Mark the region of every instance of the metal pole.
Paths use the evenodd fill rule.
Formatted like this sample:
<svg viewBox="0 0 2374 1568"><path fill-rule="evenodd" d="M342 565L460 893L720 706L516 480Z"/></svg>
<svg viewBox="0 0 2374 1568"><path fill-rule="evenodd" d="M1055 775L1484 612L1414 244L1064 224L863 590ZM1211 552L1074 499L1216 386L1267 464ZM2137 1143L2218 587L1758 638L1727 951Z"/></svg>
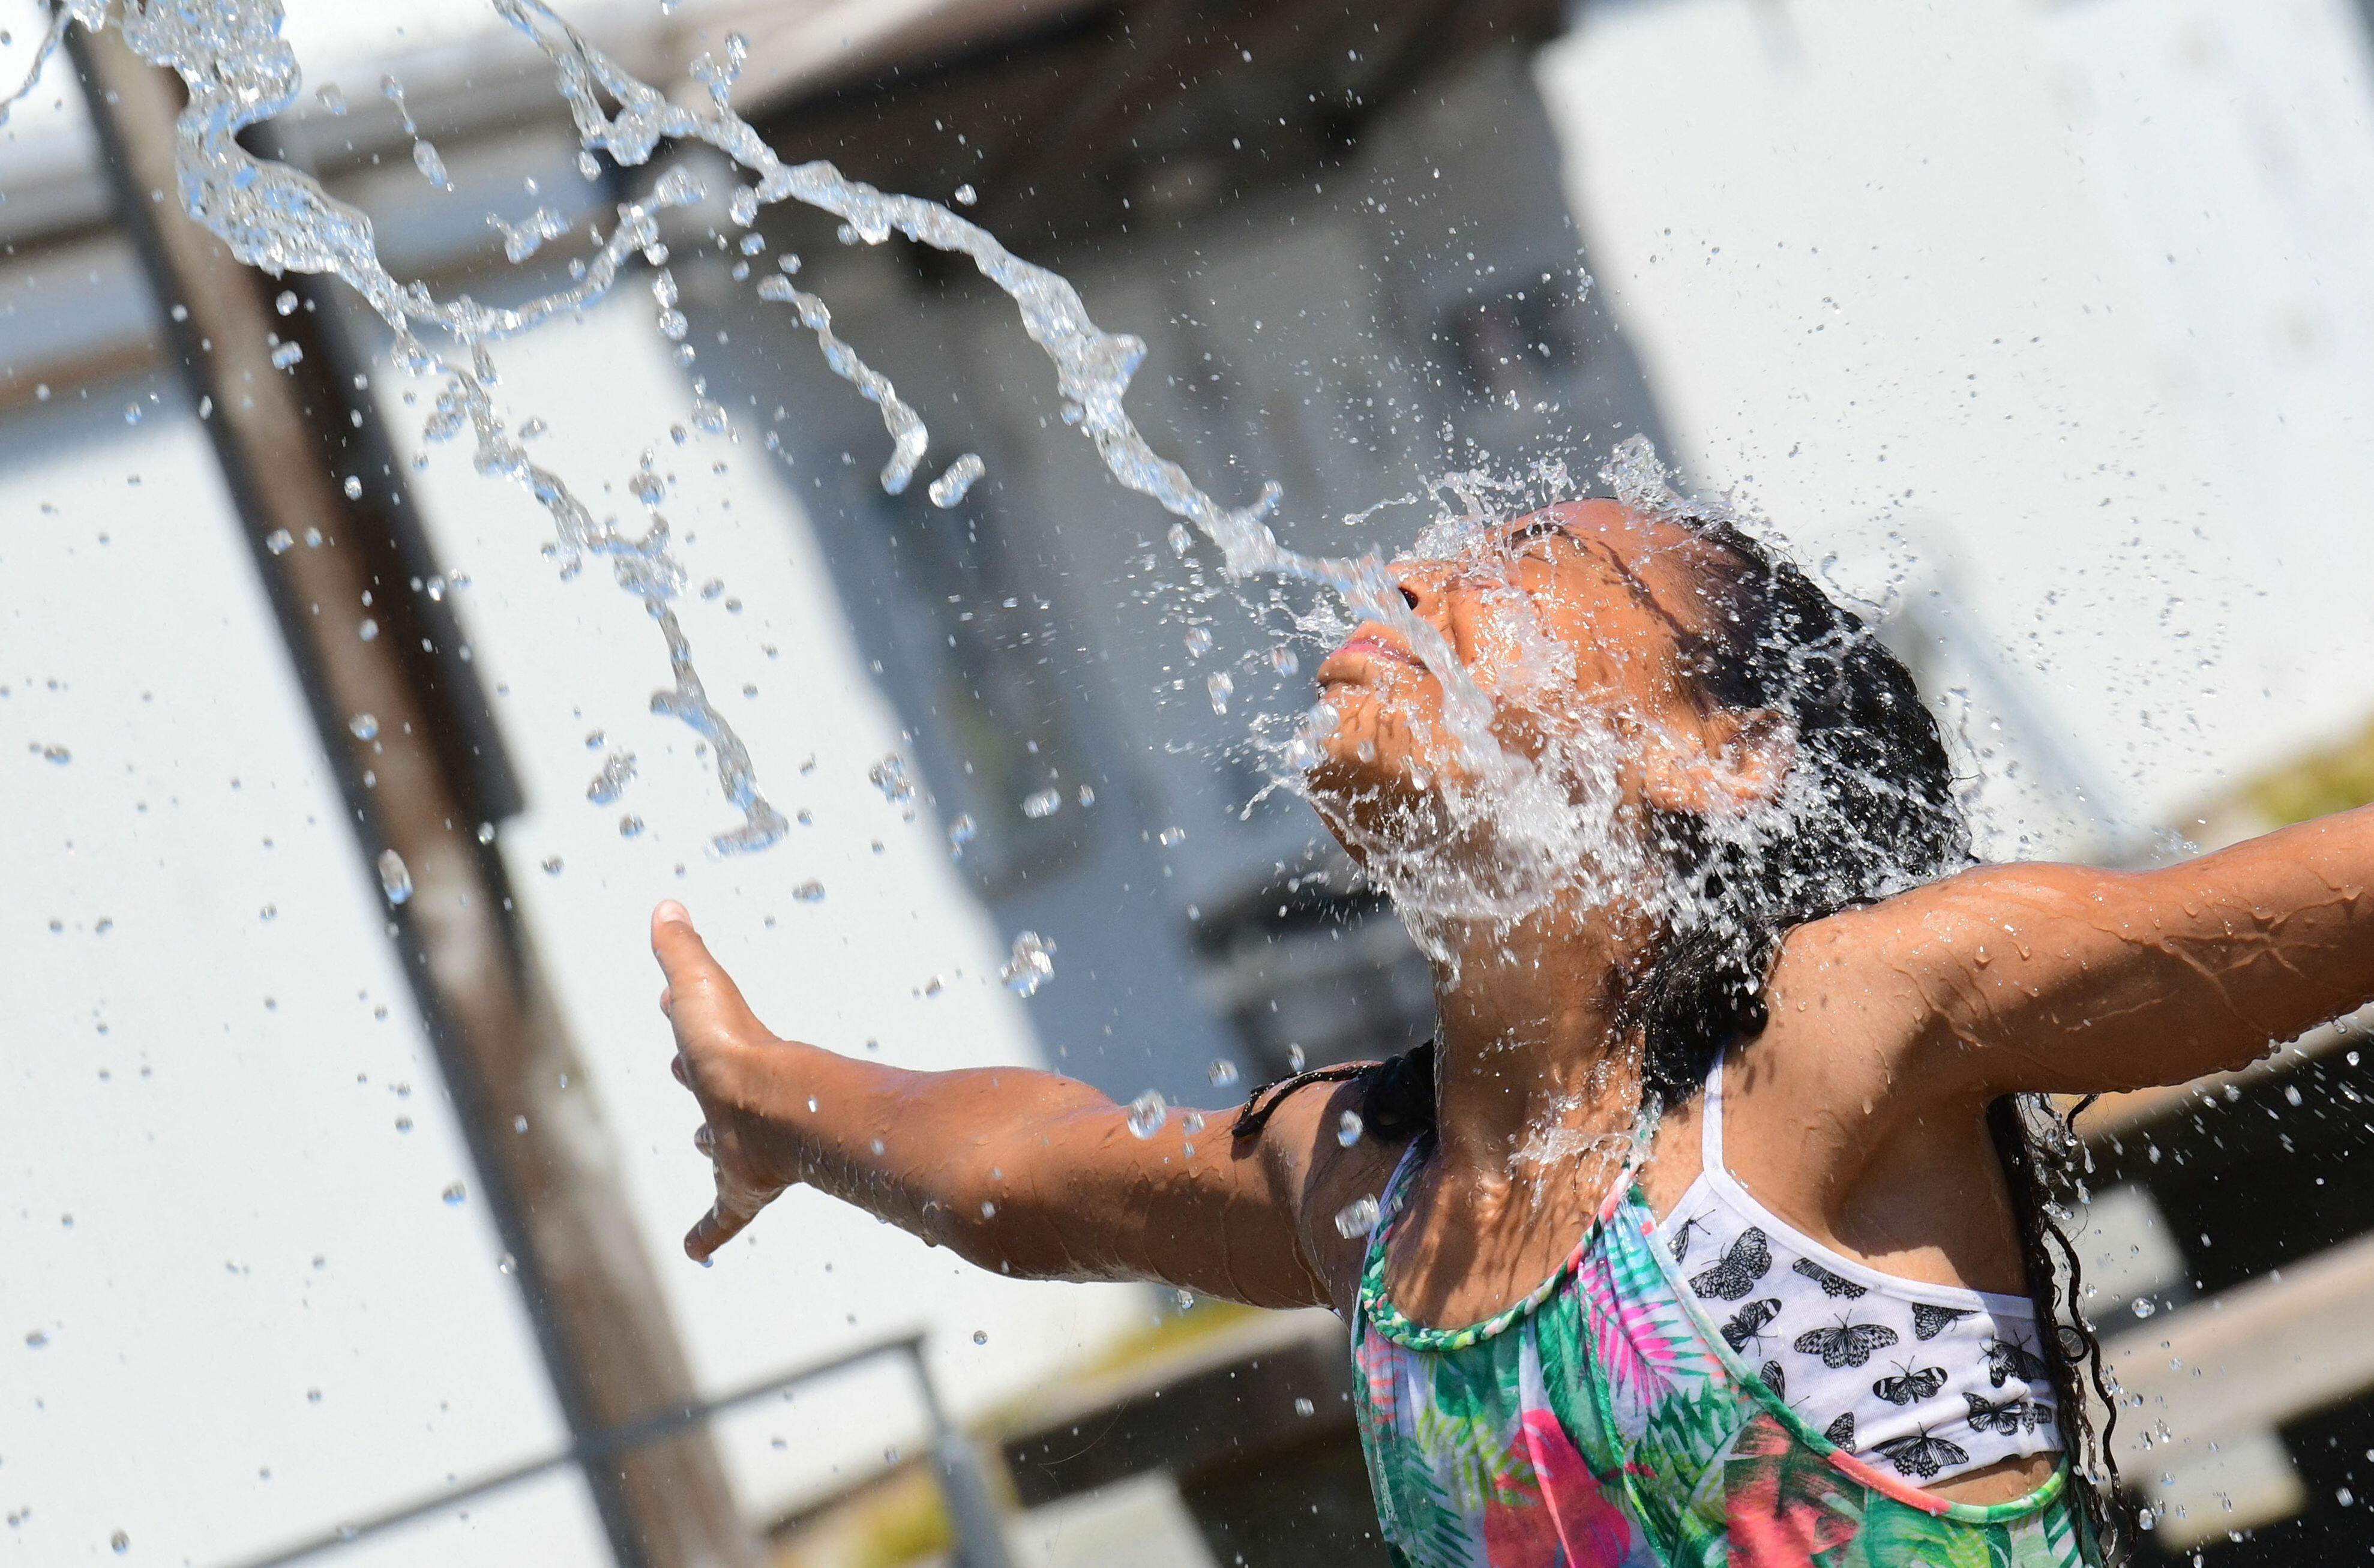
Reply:
<svg viewBox="0 0 2374 1568"><path fill-rule="evenodd" d="M955 1568L1012 1568L1003 1532L1002 1514L978 1451L970 1438L951 1422L940 1400L923 1353L923 1346L920 1338L908 1345L908 1353L933 1430L933 1459L955 1539Z"/></svg>
<svg viewBox="0 0 2374 1568"><path fill-rule="evenodd" d="M569 1464L589 1465L650 1444L771 1394L885 1354L912 1350L920 1336L909 1335L874 1342L833 1358L742 1386L717 1398L655 1413L627 1428L603 1433L550 1456L508 1468L337 1529L245 1563L242 1568L282 1568L320 1552L348 1546L414 1520L445 1511Z"/></svg>
<svg viewBox="0 0 2374 1568"><path fill-rule="evenodd" d="M466 659L453 627L415 579L429 554L391 473L360 475L379 503L363 510L346 498L340 475L362 450L347 443L372 414L350 378L324 371L341 349L320 332L321 312L275 312L266 281L172 207L174 122L186 99L176 77L136 58L113 30L92 34L76 26L68 32L125 231L136 246L165 316L170 349L205 422L368 865L399 855L414 890L389 912L389 927L448 1085L574 1445L693 1398L692 1384L583 1079L511 902L499 855L476 831L509 808L474 686L435 655ZM586 1447L585 1478L620 1568L753 1568L758 1560L706 1433L688 1432L628 1454ZM306 359L276 365L274 341L298 343ZM314 285L289 279L302 299Z"/></svg>

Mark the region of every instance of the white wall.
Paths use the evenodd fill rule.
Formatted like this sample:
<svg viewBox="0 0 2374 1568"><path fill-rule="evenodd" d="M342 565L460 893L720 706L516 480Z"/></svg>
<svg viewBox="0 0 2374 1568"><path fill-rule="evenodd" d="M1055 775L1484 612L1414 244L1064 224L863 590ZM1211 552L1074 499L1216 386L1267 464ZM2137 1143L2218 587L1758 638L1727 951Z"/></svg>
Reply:
<svg viewBox="0 0 2374 1568"><path fill-rule="evenodd" d="M2272 0L2249 6L2098 0L1676 0L1597 7L1539 65L1598 277L1646 361L1693 480L1705 491L1736 486L1814 560L1838 550L1845 580L1877 596L1895 575L1920 594L1940 566L1957 586L1957 619L2001 651L2063 743L2112 788L2104 814L2172 823L2234 773L2267 763L2374 709L2374 629L2356 607L2374 556L2368 496L2374 491L2374 140L2363 29L2345 0Z"/></svg>

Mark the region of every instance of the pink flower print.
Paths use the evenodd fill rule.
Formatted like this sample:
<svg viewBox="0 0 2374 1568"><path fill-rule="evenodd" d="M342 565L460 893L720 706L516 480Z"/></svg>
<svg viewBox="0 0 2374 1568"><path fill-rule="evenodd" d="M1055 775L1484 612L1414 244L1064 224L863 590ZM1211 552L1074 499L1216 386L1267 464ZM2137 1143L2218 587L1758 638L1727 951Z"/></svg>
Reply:
<svg viewBox="0 0 2374 1568"><path fill-rule="evenodd" d="M1496 1498L1487 1503L1483 1520L1487 1560L1493 1568L1622 1568L1635 1545L1630 1523L1602 1489L1551 1412L1534 1409L1521 1417L1517 1444L1530 1463L1529 1485L1511 1502Z"/></svg>

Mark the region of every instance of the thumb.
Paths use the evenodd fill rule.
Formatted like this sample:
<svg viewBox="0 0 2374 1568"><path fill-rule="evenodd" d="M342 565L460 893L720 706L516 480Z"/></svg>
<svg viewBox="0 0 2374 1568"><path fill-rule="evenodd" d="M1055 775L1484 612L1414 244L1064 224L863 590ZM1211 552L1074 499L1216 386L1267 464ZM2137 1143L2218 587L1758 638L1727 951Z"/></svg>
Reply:
<svg viewBox="0 0 2374 1568"><path fill-rule="evenodd" d="M651 931L653 952L666 978L671 1017L680 1037L688 1037L694 1032L722 1028L740 1038L753 1032L764 1033L734 981L713 957L693 927L685 907L672 899L660 903L653 912Z"/></svg>

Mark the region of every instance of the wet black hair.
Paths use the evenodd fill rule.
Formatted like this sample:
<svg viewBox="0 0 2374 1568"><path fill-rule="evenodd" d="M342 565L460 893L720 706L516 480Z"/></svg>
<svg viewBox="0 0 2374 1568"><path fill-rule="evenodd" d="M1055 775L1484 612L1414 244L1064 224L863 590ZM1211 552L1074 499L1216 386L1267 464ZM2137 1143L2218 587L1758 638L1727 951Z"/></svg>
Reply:
<svg viewBox="0 0 2374 1568"><path fill-rule="evenodd" d="M1783 830L1750 841L1723 835L1689 813L1652 812L1649 831L1683 886L1721 918L1686 923L1669 936L1625 995L1625 1015L1640 1034L1644 1087L1671 1107L1698 1093L1719 1052L1752 1043L1768 1022L1765 995L1771 967L1790 929L1962 870L1976 860L1948 750L1910 670L1858 615L1834 601L1789 560L1722 519L1676 518L1727 564L1709 567L1704 587L1716 612L1711 632L1682 635L1681 654L1705 701L1735 712L1770 711L1787 723L1793 739L1792 774L1820 795L1820 808L1791 813ZM2055 1203L2077 1145L2071 1120L2039 1095L2013 1095L1992 1103L1985 1118L2008 1185L2064 1442L2088 1526L2107 1554L2123 1539L2116 1463L2109 1444L2118 1419L2094 1333L2077 1306L2082 1274ZM1234 1131L1253 1138L1286 1094L1312 1080L1352 1082L1365 1127L1387 1139L1431 1131L1436 1115L1435 1048L1431 1043L1386 1061L1319 1069L1254 1091ZM2087 1383L2110 1413L2102 1434L2092 1431Z"/></svg>

